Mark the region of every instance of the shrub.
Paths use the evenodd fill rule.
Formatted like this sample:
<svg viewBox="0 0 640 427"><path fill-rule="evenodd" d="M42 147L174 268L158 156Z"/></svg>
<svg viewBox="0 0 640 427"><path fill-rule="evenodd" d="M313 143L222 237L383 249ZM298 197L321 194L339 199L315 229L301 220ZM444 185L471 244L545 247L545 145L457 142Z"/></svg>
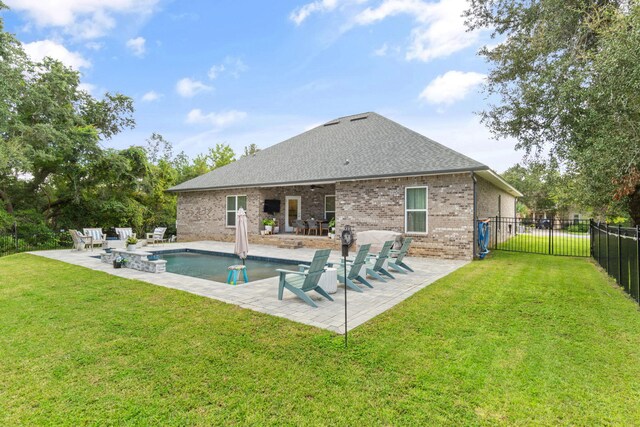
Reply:
<svg viewBox="0 0 640 427"><path fill-rule="evenodd" d="M585 223L580 223L578 224L573 224L568 226L566 230L569 232L580 233L584 233L588 232L590 227L589 224Z"/></svg>

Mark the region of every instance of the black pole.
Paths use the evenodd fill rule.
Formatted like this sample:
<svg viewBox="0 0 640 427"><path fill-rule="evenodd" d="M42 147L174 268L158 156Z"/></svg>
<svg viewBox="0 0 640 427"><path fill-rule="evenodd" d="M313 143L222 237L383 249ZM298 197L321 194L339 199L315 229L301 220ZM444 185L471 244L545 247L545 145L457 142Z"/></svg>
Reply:
<svg viewBox="0 0 640 427"><path fill-rule="evenodd" d="M344 263L344 275L345 281L344 279L345 299L344 297L345 303L345 348L347 348L348 344L347 320L347 256L345 255L343 259Z"/></svg>

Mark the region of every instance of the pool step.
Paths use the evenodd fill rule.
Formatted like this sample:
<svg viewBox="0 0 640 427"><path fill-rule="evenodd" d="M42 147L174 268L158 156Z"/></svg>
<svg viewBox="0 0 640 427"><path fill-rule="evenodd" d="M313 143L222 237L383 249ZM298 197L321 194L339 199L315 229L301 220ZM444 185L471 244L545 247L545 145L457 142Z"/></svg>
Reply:
<svg viewBox="0 0 640 427"><path fill-rule="evenodd" d="M282 240L277 246L278 248L295 249L302 248L304 243L300 240Z"/></svg>

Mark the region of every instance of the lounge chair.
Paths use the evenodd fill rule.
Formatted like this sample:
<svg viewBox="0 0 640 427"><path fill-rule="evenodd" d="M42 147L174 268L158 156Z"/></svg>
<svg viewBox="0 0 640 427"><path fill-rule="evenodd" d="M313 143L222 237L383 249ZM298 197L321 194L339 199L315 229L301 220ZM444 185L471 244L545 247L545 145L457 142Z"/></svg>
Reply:
<svg viewBox="0 0 640 427"><path fill-rule="evenodd" d="M279 301L283 299L284 288L288 289L312 307L317 308L317 306L311 298L305 294L313 290L328 300L333 301L329 294L321 288L318 284L320 277L324 272L324 268L330 254L330 248L316 251L308 270L302 271L294 271L279 269L275 270L280 273L278 296Z"/></svg>
<svg viewBox="0 0 640 427"><path fill-rule="evenodd" d="M414 270L403 262L403 258L408 252L410 246L412 242L412 237L407 237L404 241L401 248L398 250L390 250L391 257L388 261L388 265L396 271L405 273L407 272L403 270L407 270L414 273ZM392 257L395 255L395 258Z"/></svg>
<svg viewBox="0 0 640 427"><path fill-rule="evenodd" d="M362 292L362 289L357 286L353 281L355 280L370 288L374 288L365 278L360 275L363 266L364 266L371 244L364 244L366 245L361 245L355 258L352 262L347 261L347 269L346 282L344 271L345 271L344 262L337 266L336 265L338 278L341 283L345 283L350 288L358 292Z"/></svg>
<svg viewBox="0 0 640 427"><path fill-rule="evenodd" d="M167 240L164 236L167 229L166 227L156 227L153 232L154 233L146 233L147 244L148 243L155 244L157 242L166 242Z"/></svg>
<svg viewBox="0 0 640 427"><path fill-rule="evenodd" d="M91 246L91 250L93 250L92 237L90 236L86 236L79 232L80 231L70 229L69 232L72 238L74 245L73 249L78 251L85 250L87 245Z"/></svg>
<svg viewBox="0 0 640 427"><path fill-rule="evenodd" d="M83 228L83 235L92 237L92 241L91 246L98 245L102 245L106 241L106 237L101 228Z"/></svg>
<svg viewBox="0 0 640 427"><path fill-rule="evenodd" d="M125 240L129 237L136 237L136 233L134 233L130 227L128 228L115 228L115 230L120 240Z"/></svg>
<svg viewBox="0 0 640 427"><path fill-rule="evenodd" d="M384 268L384 264L388 259L390 250L394 242L393 240L389 240L384 243L382 248L377 255L370 255L365 264L367 273L375 278L384 282L386 282L385 278L381 276L383 275L392 279L396 278Z"/></svg>

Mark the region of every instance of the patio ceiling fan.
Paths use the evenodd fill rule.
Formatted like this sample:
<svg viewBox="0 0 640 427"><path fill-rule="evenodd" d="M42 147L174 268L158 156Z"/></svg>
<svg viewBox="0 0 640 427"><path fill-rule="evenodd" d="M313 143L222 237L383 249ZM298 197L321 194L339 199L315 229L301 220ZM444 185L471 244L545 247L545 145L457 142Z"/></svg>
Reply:
<svg viewBox="0 0 640 427"><path fill-rule="evenodd" d="M310 185L310 189L311 191L315 191L316 188L324 188L323 186L315 185Z"/></svg>

